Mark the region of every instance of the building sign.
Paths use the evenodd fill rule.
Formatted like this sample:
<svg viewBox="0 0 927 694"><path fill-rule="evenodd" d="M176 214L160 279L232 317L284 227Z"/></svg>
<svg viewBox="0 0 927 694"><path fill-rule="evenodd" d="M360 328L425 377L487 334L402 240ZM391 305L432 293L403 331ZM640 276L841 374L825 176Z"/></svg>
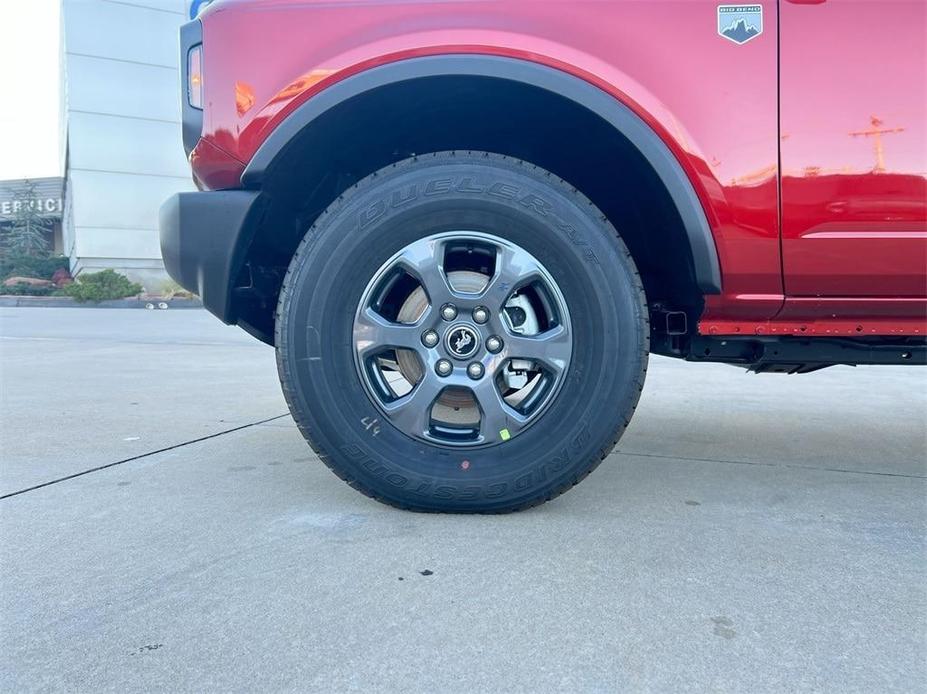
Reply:
<svg viewBox="0 0 927 694"><path fill-rule="evenodd" d="M19 215L24 205L34 210L43 217L55 219L61 219L63 211L63 201L62 194L63 182L61 178L43 178L30 181L21 180L11 181L0 181L0 221L10 220ZM24 198L27 187L27 183L31 183L33 187L33 196Z"/></svg>
<svg viewBox="0 0 927 694"><path fill-rule="evenodd" d="M12 217L18 215L24 203L44 216L60 217L63 210L63 202L61 198L46 198L44 199L32 199L27 201L15 200L6 200L0 201L0 217Z"/></svg>

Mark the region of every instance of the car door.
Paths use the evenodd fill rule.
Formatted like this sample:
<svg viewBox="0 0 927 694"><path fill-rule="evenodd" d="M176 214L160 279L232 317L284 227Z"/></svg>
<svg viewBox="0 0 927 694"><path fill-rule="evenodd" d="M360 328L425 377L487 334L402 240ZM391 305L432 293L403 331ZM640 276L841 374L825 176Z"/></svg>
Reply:
<svg viewBox="0 0 927 694"><path fill-rule="evenodd" d="M869 315L910 315L923 310L924 302L911 299L927 295L927 56L925 52L927 5L923 0L787 0L780 5L780 107L782 238L783 267L787 314L791 305L819 306L822 311L836 311L838 304L820 298L857 298L846 303Z"/></svg>

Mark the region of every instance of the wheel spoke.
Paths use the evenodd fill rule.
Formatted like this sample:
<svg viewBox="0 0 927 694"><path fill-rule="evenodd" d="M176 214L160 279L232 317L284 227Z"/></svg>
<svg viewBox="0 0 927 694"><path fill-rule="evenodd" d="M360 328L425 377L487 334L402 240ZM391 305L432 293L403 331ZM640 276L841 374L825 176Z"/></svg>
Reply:
<svg viewBox="0 0 927 694"><path fill-rule="evenodd" d="M423 239L409 245L398 258L398 264L403 267L419 281L427 294L432 307L438 307L452 299L454 294L443 267L443 243L438 240L430 239Z"/></svg>
<svg viewBox="0 0 927 694"><path fill-rule="evenodd" d="M527 424L527 418L506 403L492 378L485 378L478 384L470 388L477 402L481 412L480 425L480 434L482 442L492 442L505 441L519 432Z"/></svg>
<svg viewBox="0 0 927 694"><path fill-rule="evenodd" d="M400 398L389 403L384 403L384 409L386 414L395 426L407 433L418 436L423 436L429 431L431 407L444 386L431 372L426 372L423 377L411 392Z"/></svg>
<svg viewBox="0 0 927 694"><path fill-rule="evenodd" d="M499 311L510 295L518 288L525 285L532 279L540 274L540 269L532 257L524 251L503 246L498 246L497 250L494 276L488 282L481 295L494 311Z"/></svg>
<svg viewBox="0 0 927 694"><path fill-rule="evenodd" d="M416 350L420 347L421 319L416 324L406 324L391 322L369 307L365 307L356 318L354 329L354 337L356 348L362 357L366 356L375 351L389 347Z"/></svg>
<svg viewBox="0 0 927 694"><path fill-rule="evenodd" d="M522 359L540 362L558 374L563 371L567 364L572 350L572 341L568 330L562 326L557 326L537 335L523 335L511 332L506 336L507 348L507 353L511 358Z"/></svg>

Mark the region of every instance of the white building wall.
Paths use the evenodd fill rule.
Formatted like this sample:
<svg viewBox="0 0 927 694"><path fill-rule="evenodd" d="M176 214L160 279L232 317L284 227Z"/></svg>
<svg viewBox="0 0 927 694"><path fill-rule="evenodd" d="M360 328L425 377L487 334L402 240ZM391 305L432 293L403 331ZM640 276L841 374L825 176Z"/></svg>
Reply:
<svg viewBox="0 0 927 694"><path fill-rule="evenodd" d="M161 262L158 238L158 208L174 192L194 189L181 141L178 29L187 19L187 0L63 0L62 25L64 80L63 117L66 139L66 199L63 237L75 273L112 267L143 283L149 291L156 291L167 279Z"/></svg>

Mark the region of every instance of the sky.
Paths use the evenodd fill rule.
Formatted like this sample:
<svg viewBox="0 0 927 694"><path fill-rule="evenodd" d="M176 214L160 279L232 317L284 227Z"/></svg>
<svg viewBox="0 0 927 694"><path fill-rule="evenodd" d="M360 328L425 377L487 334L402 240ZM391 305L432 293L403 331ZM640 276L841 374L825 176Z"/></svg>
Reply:
<svg viewBox="0 0 927 694"><path fill-rule="evenodd" d="M60 88L59 65L59 0L0 0L0 109L0 180L61 175L59 144L59 110Z"/></svg>

